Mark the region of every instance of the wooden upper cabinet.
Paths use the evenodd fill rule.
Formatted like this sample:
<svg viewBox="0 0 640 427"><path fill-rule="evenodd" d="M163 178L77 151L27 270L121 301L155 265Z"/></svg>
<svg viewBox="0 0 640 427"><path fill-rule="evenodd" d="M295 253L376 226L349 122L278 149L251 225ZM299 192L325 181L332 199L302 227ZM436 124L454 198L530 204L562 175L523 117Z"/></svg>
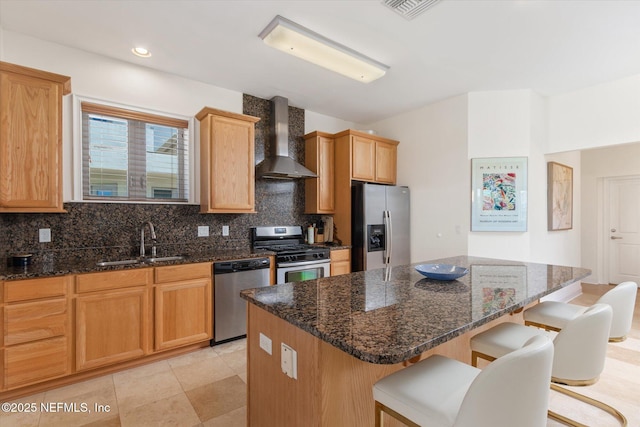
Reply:
<svg viewBox="0 0 640 427"><path fill-rule="evenodd" d="M0 212L64 212L62 198L62 96L70 93L70 78L55 74L3 62L0 62Z"/></svg>
<svg viewBox="0 0 640 427"><path fill-rule="evenodd" d="M397 146L399 141L395 141L377 137L370 137L356 134L351 130L351 179L355 180L380 183L385 184L396 184Z"/></svg>
<svg viewBox="0 0 640 427"><path fill-rule="evenodd" d="M318 132L314 132L305 136L305 166L319 176L316 178L307 178L305 181L305 213L312 214L329 214L335 212L335 140L329 135Z"/></svg>
<svg viewBox="0 0 640 427"><path fill-rule="evenodd" d="M371 139L358 136L351 136L351 178L355 180L366 181L374 181L376 176L375 169L376 164L375 157L375 141Z"/></svg>
<svg viewBox="0 0 640 427"><path fill-rule="evenodd" d="M381 183L396 184L397 147L396 144L380 141L376 141L375 146L376 159L375 176L375 181Z"/></svg>
<svg viewBox="0 0 640 427"><path fill-rule="evenodd" d="M227 112L206 107L195 116L200 121L201 197L201 213L255 213L255 193L254 124L261 119L251 116Z"/></svg>

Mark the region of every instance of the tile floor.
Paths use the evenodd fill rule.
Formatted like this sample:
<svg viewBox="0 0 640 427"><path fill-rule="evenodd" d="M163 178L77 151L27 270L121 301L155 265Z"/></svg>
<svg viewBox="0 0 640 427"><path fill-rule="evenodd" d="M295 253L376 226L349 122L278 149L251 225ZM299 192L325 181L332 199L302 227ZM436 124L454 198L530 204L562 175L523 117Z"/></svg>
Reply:
<svg viewBox="0 0 640 427"><path fill-rule="evenodd" d="M0 426L4 427L105 426L133 426L137 427L152 426L206 426L227 427L246 426L246 340L242 339L197 351L170 359L89 380L19 399L13 402L34 403L40 408L41 401L47 404L62 402L75 403L79 412L63 411L58 412L0 413ZM95 405L109 405L110 410L101 412L95 411ZM82 412L81 403L85 403L92 413Z"/></svg>
<svg viewBox="0 0 640 427"><path fill-rule="evenodd" d="M0 413L0 427L61 426L67 427L78 426L214 426L219 427L246 426L246 340L239 340L181 356L26 397L15 401L22 403L69 403L79 405L84 402L92 412L42 412L14 414ZM609 344L608 356L604 371L597 383L589 387L573 387L577 391L605 402L621 410L628 417L629 426L640 426L640 328L640 294L636 302L633 329L626 342ZM552 392L550 408L592 427L618 426L616 420L607 414ZM585 285L583 294L573 301L577 304L592 305L604 288ZM96 412L94 404L109 405L110 411ZM547 427L563 425L549 419Z"/></svg>

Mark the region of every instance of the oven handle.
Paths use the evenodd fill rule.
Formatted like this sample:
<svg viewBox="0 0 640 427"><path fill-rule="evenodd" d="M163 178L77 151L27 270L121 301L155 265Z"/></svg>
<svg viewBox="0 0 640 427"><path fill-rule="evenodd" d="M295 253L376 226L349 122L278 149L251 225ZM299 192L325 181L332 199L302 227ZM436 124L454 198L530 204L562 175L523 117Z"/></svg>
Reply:
<svg viewBox="0 0 640 427"><path fill-rule="evenodd" d="M322 259L324 260L311 261L295 262L281 263L277 264L277 267L289 267L304 266L309 265L326 264L330 264L330 261L326 259Z"/></svg>

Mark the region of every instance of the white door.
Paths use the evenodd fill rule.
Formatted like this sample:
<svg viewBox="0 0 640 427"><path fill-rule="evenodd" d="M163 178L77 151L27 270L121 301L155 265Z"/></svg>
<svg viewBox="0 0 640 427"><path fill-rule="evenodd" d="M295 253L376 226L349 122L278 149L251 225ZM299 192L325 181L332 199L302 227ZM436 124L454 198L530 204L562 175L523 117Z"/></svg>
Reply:
<svg viewBox="0 0 640 427"><path fill-rule="evenodd" d="M640 284L640 176L631 178L618 178L609 180L609 217L608 238L609 267L608 282L616 284L625 281L634 281Z"/></svg>

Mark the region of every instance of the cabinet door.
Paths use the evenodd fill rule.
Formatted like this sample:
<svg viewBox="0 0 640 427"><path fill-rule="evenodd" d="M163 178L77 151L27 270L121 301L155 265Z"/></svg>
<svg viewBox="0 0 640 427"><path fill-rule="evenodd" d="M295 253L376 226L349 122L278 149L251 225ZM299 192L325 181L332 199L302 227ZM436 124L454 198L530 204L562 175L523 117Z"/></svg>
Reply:
<svg viewBox="0 0 640 427"><path fill-rule="evenodd" d="M95 293L90 295L84 295L76 297L76 370L84 370L140 357L148 353L149 333L149 311L148 292L146 288L133 288L125 290Z"/></svg>
<svg viewBox="0 0 640 427"><path fill-rule="evenodd" d="M61 107L62 87L58 83L10 72L0 72L0 211L11 212L62 212L61 121Z"/></svg>
<svg viewBox="0 0 640 427"><path fill-rule="evenodd" d="M254 212L255 208L254 198L255 192L254 186L255 178L254 145L254 123L228 117L210 116L203 123L209 122L209 129L200 129L209 132L208 138L203 139L202 144L208 146L201 151L207 155L208 171L208 181L202 183L206 192L206 206L202 205L202 211L212 213L233 213ZM202 174L203 178L207 176L207 172Z"/></svg>
<svg viewBox="0 0 640 427"><path fill-rule="evenodd" d="M351 145L351 178L355 180L366 181L375 181L375 168L376 164L375 159L375 143L373 140L357 136L352 136Z"/></svg>
<svg viewBox="0 0 640 427"><path fill-rule="evenodd" d="M315 178L309 178L305 180L305 213L309 213L326 214L335 212L335 198L334 194L335 182L335 140L324 136L317 136L317 137L307 141L305 149L305 165L319 177Z"/></svg>
<svg viewBox="0 0 640 427"><path fill-rule="evenodd" d="M212 287L210 279L198 279L155 286L155 342L154 347L156 351L204 341L210 339L212 335Z"/></svg>
<svg viewBox="0 0 640 427"><path fill-rule="evenodd" d="M396 184L396 175L397 149L396 145L385 142L376 141L376 146L375 153L376 159L375 178L376 182L392 184Z"/></svg>

